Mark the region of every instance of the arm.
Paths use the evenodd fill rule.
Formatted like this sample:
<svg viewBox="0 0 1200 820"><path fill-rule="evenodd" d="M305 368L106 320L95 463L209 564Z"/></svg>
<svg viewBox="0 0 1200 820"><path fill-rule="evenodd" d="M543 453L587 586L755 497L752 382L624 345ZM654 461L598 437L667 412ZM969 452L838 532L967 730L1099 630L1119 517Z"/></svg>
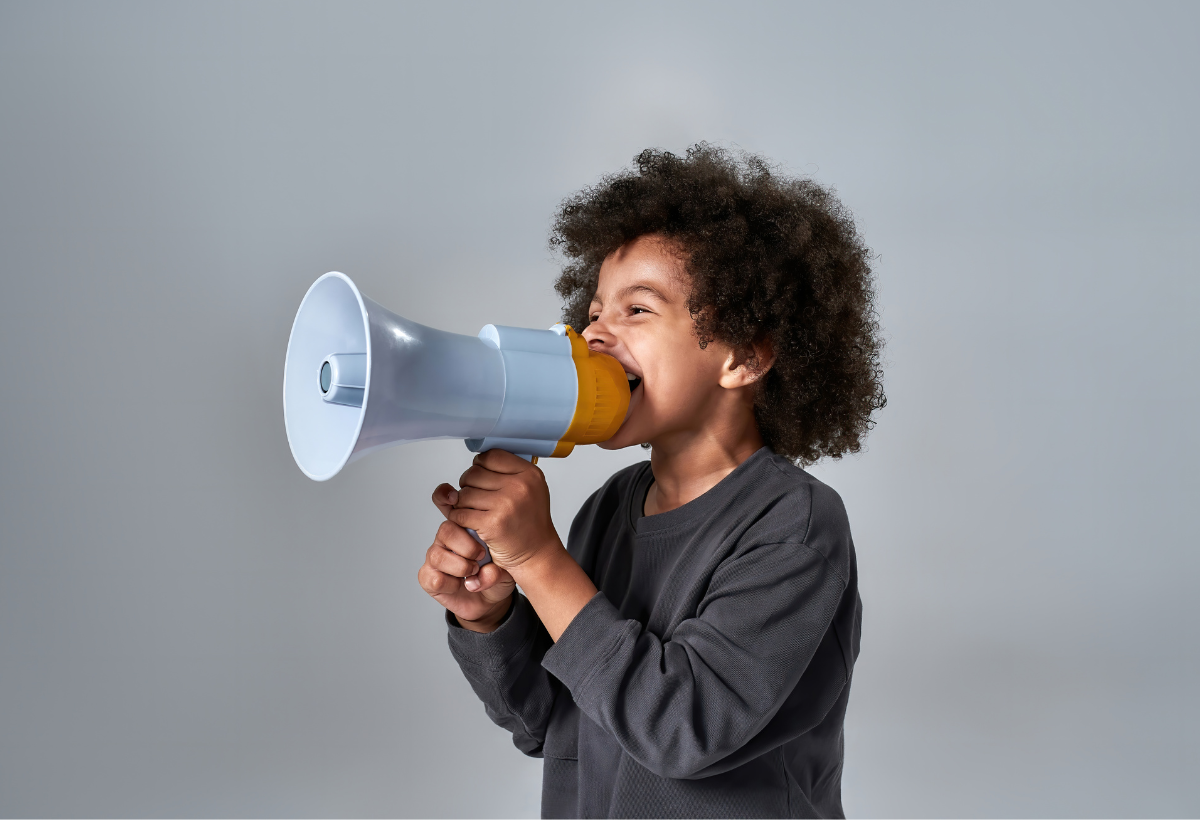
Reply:
<svg viewBox="0 0 1200 820"><path fill-rule="evenodd" d="M479 544L457 525L449 521L442 523L418 573L418 581L428 594L445 607L450 650L493 721L513 733L514 744L527 755L540 756L551 705L560 686L539 663L551 641L525 597L515 592L512 576L493 562L480 568L476 560L484 554ZM450 487L444 484L435 490L433 501L442 509L448 508Z"/></svg>
<svg viewBox="0 0 1200 820"><path fill-rule="evenodd" d="M541 471L509 454L495 450L478 456L446 513L450 521L475 529L488 544L493 559L519 583L555 644L544 653L541 664L568 689L581 710L612 735L631 756L659 775L676 778L701 777L717 773L730 765L784 705L825 638L849 581L825 557L848 554L851 548L841 500L814 525L811 517L804 542L743 543L712 575L695 617L682 622L667 639L645 631L638 621L623 618L564 549L549 520L548 494ZM813 702L806 711L823 713L827 705Z"/></svg>
<svg viewBox="0 0 1200 820"><path fill-rule="evenodd" d="M434 500L448 520L462 533L467 528L474 529L487 544L493 561L479 571L480 578L487 579L492 566L498 567L522 588L551 638L556 641L576 615L599 590L565 549L551 521L548 489L542 470L523 459L501 450L492 450L475 457L472 467L462 474L460 491L443 484L434 492ZM484 555L482 549L463 544L454 548L469 556ZM465 582L468 589L480 589L469 577Z"/></svg>
<svg viewBox="0 0 1200 820"><path fill-rule="evenodd" d="M726 561L713 577L696 617L683 621L666 640L647 631L637 621L624 619L601 592L592 598L543 657L542 664L569 689L581 710L612 735L630 755L658 775L676 778L701 778L737 764L728 759L763 729L788 698L821 643L839 605L846 583L820 553L800 543L758 545Z"/></svg>
<svg viewBox="0 0 1200 820"><path fill-rule="evenodd" d="M447 611L448 641L451 652L493 722L512 733L514 745L527 755L540 757L552 705L560 685L540 663L552 642L526 598L514 592L510 608L493 632L479 632L458 626L454 615Z"/></svg>

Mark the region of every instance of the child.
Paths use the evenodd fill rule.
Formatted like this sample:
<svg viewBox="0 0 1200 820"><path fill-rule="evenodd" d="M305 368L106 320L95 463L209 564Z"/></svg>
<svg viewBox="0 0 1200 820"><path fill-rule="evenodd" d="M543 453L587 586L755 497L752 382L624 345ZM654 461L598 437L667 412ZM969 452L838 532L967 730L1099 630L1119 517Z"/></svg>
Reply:
<svg viewBox="0 0 1200 820"><path fill-rule="evenodd" d="M552 524L547 485L539 468L499 449L478 455L456 489L443 483L432 497L446 517L417 577L425 590L446 607L451 651L494 722L511 731L520 751L543 758L543 817L842 817L843 722L861 627L855 556L844 506L835 492L795 465L859 450L873 411L884 404L868 251L834 195L810 181L779 177L758 157L741 158L701 143L682 158L658 150L641 153L635 170L610 177L563 203L551 242L569 261L555 287L567 301L566 318L594 348L615 356L628 373L633 394L625 423L604 448L651 444L651 459L616 473L582 506L564 548ZM489 545L494 563L478 568L482 551L463 528L474 528Z"/></svg>

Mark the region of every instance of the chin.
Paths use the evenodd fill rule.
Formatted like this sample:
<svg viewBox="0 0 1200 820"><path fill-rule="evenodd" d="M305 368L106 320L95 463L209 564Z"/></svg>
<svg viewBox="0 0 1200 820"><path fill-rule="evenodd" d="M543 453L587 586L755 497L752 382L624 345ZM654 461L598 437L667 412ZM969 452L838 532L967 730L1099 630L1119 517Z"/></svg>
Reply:
<svg viewBox="0 0 1200 820"><path fill-rule="evenodd" d="M633 436L627 434L622 430L617 433L614 437L606 441L597 443L597 446L606 450L615 450L627 448L641 443L641 441Z"/></svg>
<svg viewBox="0 0 1200 820"><path fill-rule="evenodd" d="M640 444L647 439L644 432L638 432L637 428L643 420L639 418L634 418L634 412L633 397L626 413L626 417L622 425L612 437L606 441L598 443L597 446L606 450L617 450Z"/></svg>

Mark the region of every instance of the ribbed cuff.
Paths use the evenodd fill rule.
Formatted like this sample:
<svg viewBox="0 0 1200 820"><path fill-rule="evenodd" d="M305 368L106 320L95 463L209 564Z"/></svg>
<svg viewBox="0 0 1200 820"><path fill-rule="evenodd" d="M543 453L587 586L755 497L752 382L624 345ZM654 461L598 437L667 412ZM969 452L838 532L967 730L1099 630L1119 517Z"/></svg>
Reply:
<svg viewBox="0 0 1200 820"><path fill-rule="evenodd" d="M528 599L514 590L513 602L495 630L489 633L478 633L462 627L448 609L445 613L448 628L448 643L454 656L480 666L501 667L529 641L540 622Z"/></svg>
<svg viewBox="0 0 1200 820"><path fill-rule="evenodd" d="M620 640L630 628L630 621L622 617L602 592L597 592L571 622L555 644L545 652L541 665L569 689L578 701L584 694L581 690L612 654Z"/></svg>

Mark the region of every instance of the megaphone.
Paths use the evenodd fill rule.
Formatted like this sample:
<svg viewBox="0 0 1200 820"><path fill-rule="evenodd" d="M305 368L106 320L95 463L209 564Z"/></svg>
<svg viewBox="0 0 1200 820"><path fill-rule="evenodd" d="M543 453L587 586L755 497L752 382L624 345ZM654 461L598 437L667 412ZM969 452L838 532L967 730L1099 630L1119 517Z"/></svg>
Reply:
<svg viewBox="0 0 1200 820"><path fill-rule="evenodd" d="M317 482L332 478L350 462L387 447L418 440L461 438L474 453L500 448L529 459L567 456L577 444L598 443L612 437L624 421L631 395L623 367L613 357L589 349L585 340L570 327L559 323L547 331L487 324L475 337L430 328L392 313L361 293L348 275L332 271L318 278L305 294L294 320L285 360L283 395L285 428L291 452L302 473Z"/></svg>

